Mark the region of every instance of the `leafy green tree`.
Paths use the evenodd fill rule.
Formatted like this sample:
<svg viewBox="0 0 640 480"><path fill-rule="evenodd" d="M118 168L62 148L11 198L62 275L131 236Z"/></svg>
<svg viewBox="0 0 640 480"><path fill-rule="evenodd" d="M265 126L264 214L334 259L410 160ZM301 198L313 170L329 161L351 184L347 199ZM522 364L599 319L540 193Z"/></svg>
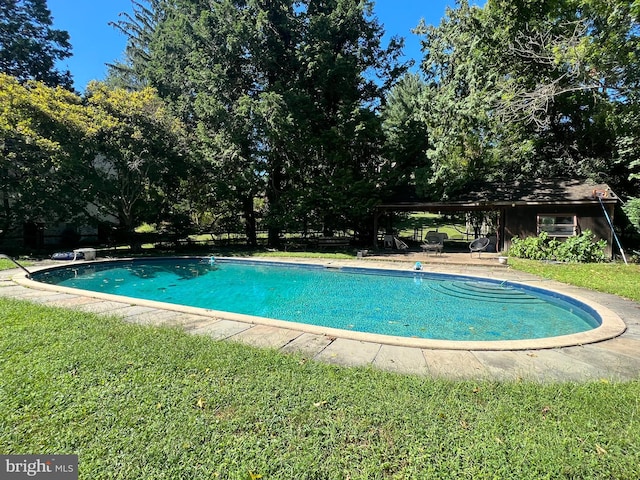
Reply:
<svg viewBox="0 0 640 480"><path fill-rule="evenodd" d="M591 0L582 0L582 4L586 15L590 20L590 40L587 51L590 68L589 73L592 78L592 84L597 84L602 95L608 100L609 106L605 119L606 124L612 137L612 158L602 170L607 176L607 180L614 184L618 193L624 196L637 197L640 191L640 84L640 3L617 0L609 2L598 2Z"/></svg>
<svg viewBox="0 0 640 480"><path fill-rule="evenodd" d="M84 99L61 87L51 88L40 82L30 81L22 84L14 78L0 73L0 230L6 235L28 221L47 222L93 219L92 223L109 220L127 233L145 221L152 223L169 218L181 200L182 182L188 175L188 166L183 146L184 133L180 123L171 115L152 89L147 88L137 92L109 88L104 84L94 82L89 85Z"/></svg>
<svg viewBox="0 0 640 480"><path fill-rule="evenodd" d="M1 0L0 5L0 72L14 77L23 82L30 80L41 81L49 86L61 86L71 89L72 81L70 71L58 71L55 66L56 61L71 57L71 49L68 32L52 28L53 22L45 0Z"/></svg>
<svg viewBox="0 0 640 480"><path fill-rule="evenodd" d="M470 6L462 0L437 27L420 26L418 30L423 36L424 60L421 68L429 85L421 109L433 143L429 153L434 165L432 175L417 175L417 183L425 194L455 190L477 178L511 180L520 178L581 176L606 180L623 195L637 190L637 180L634 176L635 131L637 126L638 57L639 51L637 5L622 1L605 2L586 0L488 0L483 8Z"/></svg>
<svg viewBox="0 0 640 480"><path fill-rule="evenodd" d="M491 115L492 106L496 93L494 88L495 80L487 60L492 57L490 36L482 27L482 9L470 6L465 0L455 9L447 9L446 16L438 27L421 25L416 29L423 37L422 43L424 55L422 69L428 87L422 97L423 107L421 111L423 119L427 126L431 145L427 153L432 165L432 172L422 169L416 179L418 190L425 197L445 198L473 180L485 177L491 170L493 156L490 138L495 134L495 124Z"/></svg>
<svg viewBox="0 0 640 480"><path fill-rule="evenodd" d="M510 78L513 96L509 100L512 107L529 122L544 125L550 121L547 114L556 99L577 92L587 92L615 102L624 101L636 92L638 87L638 11L633 2L618 0L603 2L599 0L547 0L543 2L492 0L487 3L485 10L493 25L509 43L504 44L504 55L510 69L517 65L523 68L524 75Z"/></svg>
<svg viewBox="0 0 640 480"><path fill-rule="evenodd" d="M536 153L527 163L512 166L523 175L546 176L591 176L596 172L606 171L611 158L613 141L607 121L610 104L608 96L602 88L601 78L596 78L589 51L596 40L597 33L592 27L594 21L576 1L555 0L536 3L530 2L513 3L498 0L488 3L484 10L486 22L500 39L500 56L503 60L498 75L497 89L502 93L496 109L504 123L518 123L527 127Z"/></svg>
<svg viewBox="0 0 640 480"><path fill-rule="evenodd" d="M249 53L256 50L255 29L256 15L245 2L225 0L216 2L199 1L153 2L147 10L137 12L135 22L120 23L120 27L130 34L127 56L132 69L142 84L146 82L154 86L190 131L190 157L199 160L199 175L191 180L192 184L189 190L199 197L188 203L211 211L213 216L219 216L217 211L221 206L228 207L228 200L233 200L236 210L244 212L249 243L256 244L255 220L253 197L262 190L263 167L258 155L262 147L258 140L256 107L260 100L260 77L252 63Z"/></svg>
<svg viewBox="0 0 640 480"><path fill-rule="evenodd" d="M503 93L497 108L504 121L519 122L529 129L536 153L534 157L535 164L526 165L525 173L550 176L591 176L611 182L622 195L635 190L628 174L632 163L628 155L638 97L638 17L630 3L625 1L558 0L542 2L518 2L490 1L484 9L493 29L500 32L503 60L499 88Z"/></svg>
<svg viewBox="0 0 640 480"><path fill-rule="evenodd" d="M631 224L637 233L640 233L640 198L630 198L623 207L625 213Z"/></svg>
<svg viewBox="0 0 640 480"><path fill-rule="evenodd" d="M90 200L86 211L97 219L113 218L121 230L129 234L143 222L154 223L169 217L173 205L179 202L181 180L187 177L187 167L182 148L183 131L181 125L168 111L153 89L147 88L133 92L122 89L113 89L102 83L92 82L87 88L85 101L97 130L86 140L82 176L77 179L76 190L84 192L83 197Z"/></svg>
<svg viewBox="0 0 640 480"><path fill-rule="evenodd" d="M78 165L85 137L91 133L95 126L78 96L60 87L50 88L40 82L29 81L23 84L13 77L0 74L0 224L0 234L6 235L27 221L68 220L79 213L84 207L76 192L69 188L69 181L79 172Z"/></svg>

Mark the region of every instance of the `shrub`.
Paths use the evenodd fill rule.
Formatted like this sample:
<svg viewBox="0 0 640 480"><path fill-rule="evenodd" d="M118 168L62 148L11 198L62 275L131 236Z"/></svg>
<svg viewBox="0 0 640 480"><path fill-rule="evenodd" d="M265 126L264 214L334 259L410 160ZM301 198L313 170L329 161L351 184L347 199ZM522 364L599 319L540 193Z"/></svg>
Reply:
<svg viewBox="0 0 640 480"><path fill-rule="evenodd" d="M640 232L640 198L630 198L622 207L629 220L638 232Z"/></svg>
<svg viewBox="0 0 640 480"><path fill-rule="evenodd" d="M155 224L142 223L140 226L135 229L136 234L137 233L157 233L157 229Z"/></svg>
<svg viewBox="0 0 640 480"><path fill-rule="evenodd" d="M549 240L547 232L542 231L537 237L528 237L521 239L517 237L512 239L512 243L509 252L510 255L515 257L536 260L541 260L550 259L554 246L550 244L556 240Z"/></svg>
<svg viewBox="0 0 640 480"><path fill-rule="evenodd" d="M606 246L606 240L595 241L595 236L590 230L586 230L579 235L567 238L565 241L559 241L554 239L550 239L547 232L542 232L536 237L528 237L524 239L516 238L513 239L509 254L515 257L536 260L554 260L564 262L580 262L585 263L602 262L606 260L604 250Z"/></svg>
<svg viewBox="0 0 640 480"><path fill-rule="evenodd" d="M607 241L603 240L596 241L594 234L590 230L586 230L580 235L569 238L563 242L560 242L556 250L556 259L559 261L588 263L601 262L605 261L604 249Z"/></svg>

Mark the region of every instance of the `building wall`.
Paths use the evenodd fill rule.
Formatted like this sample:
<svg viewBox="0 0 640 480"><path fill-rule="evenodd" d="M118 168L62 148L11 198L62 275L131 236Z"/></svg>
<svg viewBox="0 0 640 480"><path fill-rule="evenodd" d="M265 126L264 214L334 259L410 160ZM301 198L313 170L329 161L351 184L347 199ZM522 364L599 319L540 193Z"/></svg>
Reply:
<svg viewBox="0 0 640 480"><path fill-rule="evenodd" d="M607 241L605 252L608 257L612 257L612 251L613 236L601 206L598 202L597 204L565 205L519 205L508 207L504 210L504 249L508 250L513 237L525 238L538 235L538 227L537 223L539 215L559 215L576 216L578 234L586 230L591 230L598 240L603 239ZM612 221L614 205L605 205Z"/></svg>

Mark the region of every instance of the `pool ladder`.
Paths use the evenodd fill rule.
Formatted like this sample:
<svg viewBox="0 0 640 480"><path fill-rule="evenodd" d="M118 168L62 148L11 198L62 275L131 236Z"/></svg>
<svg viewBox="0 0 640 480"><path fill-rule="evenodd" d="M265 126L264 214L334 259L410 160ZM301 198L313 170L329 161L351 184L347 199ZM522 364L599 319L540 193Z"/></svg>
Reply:
<svg viewBox="0 0 640 480"><path fill-rule="evenodd" d="M0 258L8 259L9 260L15 264L20 268L27 274L27 278L31 279L31 273L22 265L17 261L11 257L5 254L0 254Z"/></svg>

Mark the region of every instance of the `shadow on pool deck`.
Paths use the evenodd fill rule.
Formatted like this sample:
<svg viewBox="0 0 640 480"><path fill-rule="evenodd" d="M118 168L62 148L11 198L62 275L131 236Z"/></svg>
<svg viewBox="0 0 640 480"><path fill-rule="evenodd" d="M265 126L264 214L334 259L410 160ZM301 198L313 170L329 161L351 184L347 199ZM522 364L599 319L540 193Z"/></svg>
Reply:
<svg viewBox="0 0 640 480"><path fill-rule="evenodd" d="M162 308L101 299L83 295L55 292L22 286L20 270L0 271L0 296L16 298L37 303L83 311L117 316L130 323L149 325L166 325L179 327L192 334L206 335L217 340L234 341L261 348L274 348L286 353L295 352L309 359L346 366L370 366L388 371L454 379L527 380L546 382L561 381L622 381L640 378L640 304L614 296L560 284L511 269L498 263L497 255L487 254L478 259L471 259L469 254L448 254L438 255L419 253L388 254L351 261L317 261L325 264L344 265L367 265L379 267L410 268L418 260L426 271L457 274L481 275L487 277L538 284L547 288L561 287L563 292L587 298L612 310L625 322L628 329L619 337L593 344L549 349L511 351L507 350L451 350L405 347L302 332L295 329L225 320L183 311L173 305ZM301 263L311 263L310 259L297 259Z"/></svg>

